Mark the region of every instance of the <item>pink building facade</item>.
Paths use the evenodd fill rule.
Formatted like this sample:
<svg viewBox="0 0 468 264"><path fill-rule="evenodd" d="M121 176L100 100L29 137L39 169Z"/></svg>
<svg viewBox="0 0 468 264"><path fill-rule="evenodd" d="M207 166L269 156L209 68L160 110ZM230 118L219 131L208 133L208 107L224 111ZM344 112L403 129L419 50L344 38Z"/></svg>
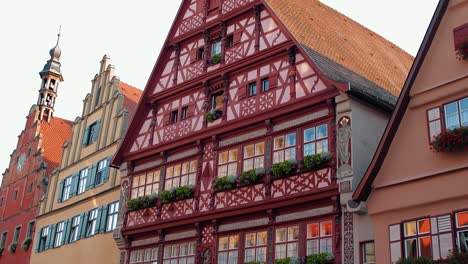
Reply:
<svg viewBox="0 0 468 264"><path fill-rule="evenodd" d="M468 156L466 151L468 118L468 63L467 56L456 52L461 45L468 43L468 0L445 1L441 0L417 56L391 119L369 168L353 196L355 208L361 208L360 214L367 209L373 223L376 254L376 263L395 263L401 258L410 258L425 257L433 259L443 259L450 255L454 249L466 250L468 243ZM458 134L465 133L463 137Z"/></svg>

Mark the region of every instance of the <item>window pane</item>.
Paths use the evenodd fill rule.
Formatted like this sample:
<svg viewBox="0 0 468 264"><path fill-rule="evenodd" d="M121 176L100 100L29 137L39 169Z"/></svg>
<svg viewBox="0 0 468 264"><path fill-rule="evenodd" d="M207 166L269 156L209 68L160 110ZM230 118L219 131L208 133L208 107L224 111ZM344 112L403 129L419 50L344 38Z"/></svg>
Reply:
<svg viewBox="0 0 468 264"><path fill-rule="evenodd" d="M190 164L190 172L195 172L196 170L197 165L197 161L193 160L195 161L191 161Z"/></svg>
<svg viewBox="0 0 468 264"><path fill-rule="evenodd" d="M257 235L257 245L266 245L267 241L267 232L265 231L263 232L258 232Z"/></svg>
<svg viewBox="0 0 468 264"><path fill-rule="evenodd" d="M229 254L229 264L237 264L237 250L235 251L230 251Z"/></svg>
<svg viewBox="0 0 468 264"><path fill-rule="evenodd" d="M275 259L279 259L287 257L286 256L286 244L282 244L280 245L276 245L275 248Z"/></svg>
<svg viewBox="0 0 468 264"><path fill-rule="evenodd" d="M166 172L166 177L169 178L173 177L173 167L171 166L169 167L167 167Z"/></svg>
<svg viewBox="0 0 468 264"><path fill-rule="evenodd" d="M304 155L310 155L315 154L315 143L308 143L310 144L305 144L304 147Z"/></svg>
<svg viewBox="0 0 468 264"><path fill-rule="evenodd" d="M228 175L236 175L237 173L237 163L230 163L228 166Z"/></svg>
<svg viewBox="0 0 468 264"><path fill-rule="evenodd" d="M238 236L231 236L229 239L229 249L237 249L238 247Z"/></svg>
<svg viewBox="0 0 468 264"><path fill-rule="evenodd" d="M227 250L228 248L228 237L223 237L219 239L219 250Z"/></svg>
<svg viewBox="0 0 468 264"><path fill-rule="evenodd" d="M316 134L317 139L319 139L327 137L327 128L328 128L326 124L322 125L317 127L317 136Z"/></svg>
<svg viewBox="0 0 468 264"><path fill-rule="evenodd" d="M228 254L227 252L220 252L222 253L218 253L218 263L221 264L227 264L227 260Z"/></svg>
<svg viewBox="0 0 468 264"><path fill-rule="evenodd" d="M286 135L286 147L288 147L296 145L296 135L295 133L291 133L291 134Z"/></svg>
<svg viewBox="0 0 468 264"><path fill-rule="evenodd" d="M229 151L229 160L230 162L235 161L237 161L238 157L238 150L236 149L232 149L234 150Z"/></svg>
<svg viewBox="0 0 468 264"><path fill-rule="evenodd" d="M331 253L332 251L332 238L330 237L331 238L320 239L320 253L322 253L326 252Z"/></svg>
<svg viewBox="0 0 468 264"><path fill-rule="evenodd" d="M247 247L251 247L256 245L256 233L250 233L246 234L246 241L245 246Z"/></svg>
<svg viewBox="0 0 468 264"><path fill-rule="evenodd" d="M154 171L153 176L154 181L159 181L160 179L160 171L158 170L159 171Z"/></svg>
<svg viewBox="0 0 468 264"><path fill-rule="evenodd" d="M133 187L138 187L139 183L138 185L139 181L139 176L134 176L133 181Z"/></svg>
<svg viewBox="0 0 468 264"><path fill-rule="evenodd" d="M440 112L439 108L435 108L428 111L428 120L431 121L435 120L440 118Z"/></svg>
<svg viewBox="0 0 468 264"><path fill-rule="evenodd" d="M428 123L430 124L429 125L430 129L430 134L431 140L436 136L440 134L441 132L441 124L439 120Z"/></svg>
<svg viewBox="0 0 468 264"><path fill-rule="evenodd" d="M306 129L304 132L304 142L307 142L315 140L315 128L309 128L311 129Z"/></svg>
<svg viewBox="0 0 468 264"><path fill-rule="evenodd" d="M319 240L308 240L307 243L307 255L316 254L320 253L319 252Z"/></svg>
<svg viewBox="0 0 468 264"><path fill-rule="evenodd" d="M266 258L266 247L259 247L261 248L257 248L256 253L256 261L260 261L265 262Z"/></svg>
<svg viewBox="0 0 468 264"><path fill-rule="evenodd" d="M227 165L222 165L224 166L219 166L218 169L218 177L222 177L227 176L228 172L227 167Z"/></svg>
<svg viewBox="0 0 468 264"><path fill-rule="evenodd" d="M418 234L430 233L430 223L429 219L418 220Z"/></svg>
<svg viewBox="0 0 468 264"><path fill-rule="evenodd" d="M375 246L374 242L364 243L364 259L365 263L375 262Z"/></svg>
<svg viewBox="0 0 468 264"><path fill-rule="evenodd" d="M254 156L254 145L249 145L244 147L244 158L249 158Z"/></svg>
<svg viewBox="0 0 468 264"><path fill-rule="evenodd" d="M455 102L445 105L445 114L448 115L454 114L458 113L457 104L457 102Z"/></svg>
<svg viewBox="0 0 468 264"><path fill-rule="evenodd" d="M295 243L288 243L287 246L288 251L287 253L288 257L297 256L298 256L298 246L297 248L298 243L297 242Z"/></svg>
<svg viewBox="0 0 468 264"><path fill-rule="evenodd" d="M265 151L265 144L266 143L263 142L255 144L255 154L256 156L261 155L263 155Z"/></svg>
<svg viewBox="0 0 468 264"><path fill-rule="evenodd" d="M276 234L275 241L278 242L285 242L286 240L286 228L278 228L280 229L276 229Z"/></svg>
<svg viewBox="0 0 468 264"><path fill-rule="evenodd" d="M284 148L284 137L282 136L278 137L277 136L274 140L274 148L275 150Z"/></svg>
<svg viewBox="0 0 468 264"><path fill-rule="evenodd" d="M331 236L332 234L332 222L330 221L326 221L328 222L321 222L320 225L321 225L320 230L320 235L321 237L326 236Z"/></svg>
<svg viewBox="0 0 468 264"><path fill-rule="evenodd" d="M190 169L190 163L188 162L186 162L182 164L182 173L180 174L185 174L189 173Z"/></svg>
<svg viewBox="0 0 468 264"><path fill-rule="evenodd" d="M139 182L139 186L146 184L145 183L145 176L143 175L139 177L140 181Z"/></svg>
<svg viewBox="0 0 468 264"><path fill-rule="evenodd" d="M420 252L420 256L430 258L432 257L431 239L431 237L428 236L428 237L419 238Z"/></svg>
<svg viewBox="0 0 468 264"><path fill-rule="evenodd" d="M218 163L220 164L224 164L228 162L228 158L229 152L227 151L223 151L225 152L221 152L219 155L219 159Z"/></svg>
<svg viewBox="0 0 468 264"><path fill-rule="evenodd" d="M181 164L178 164L174 166L174 176L180 176L181 168Z"/></svg>
<svg viewBox="0 0 468 264"><path fill-rule="evenodd" d="M316 153L328 152L328 140L324 140L320 141L317 141L317 148Z"/></svg>
<svg viewBox="0 0 468 264"><path fill-rule="evenodd" d="M260 157L255 158L254 167L255 168L263 168L264 166L264 157L262 156Z"/></svg>
<svg viewBox="0 0 468 264"><path fill-rule="evenodd" d="M280 162L284 160L284 155L283 151L276 151L278 152L274 152L273 159L273 163L276 163Z"/></svg>
<svg viewBox="0 0 468 264"><path fill-rule="evenodd" d="M414 258L418 256L417 255L416 240L415 239L411 239L409 240L405 240L405 257L410 257Z"/></svg>
<svg viewBox="0 0 468 264"><path fill-rule="evenodd" d="M284 159L287 160L294 160L296 157L296 150L295 148L285 149L285 154Z"/></svg>
<svg viewBox="0 0 468 264"><path fill-rule="evenodd" d="M456 214L457 226L458 227L463 227L468 226L468 211L464 212L461 212Z"/></svg>
<svg viewBox="0 0 468 264"><path fill-rule="evenodd" d="M414 221L410 222L404 223L404 226L405 236L409 236L416 235L416 223L417 222Z"/></svg>
<svg viewBox="0 0 468 264"><path fill-rule="evenodd" d="M248 262L255 261L255 249L253 248L251 249L246 249L245 252L245 260L246 264Z"/></svg>
<svg viewBox="0 0 468 264"><path fill-rule="evenodd" d="M307 227L307 238L314 238L319 236L319 225L316 223L312 224L308 224Z"/></svg>
<svg viewBox="0 0 468 264"><path fill-rule="evenodd" d="M244 171L245 171L253 169L254 166L253 159L246 159L243 164L245 165L243 165Z"/></svg>
<svg viewBox="0 0 468 264"><path fill-rule="evenodd" d="M298 226L294 226L292 227L288 227L288 241L294 241L298 239L298 236L299 230Z"/></svg>

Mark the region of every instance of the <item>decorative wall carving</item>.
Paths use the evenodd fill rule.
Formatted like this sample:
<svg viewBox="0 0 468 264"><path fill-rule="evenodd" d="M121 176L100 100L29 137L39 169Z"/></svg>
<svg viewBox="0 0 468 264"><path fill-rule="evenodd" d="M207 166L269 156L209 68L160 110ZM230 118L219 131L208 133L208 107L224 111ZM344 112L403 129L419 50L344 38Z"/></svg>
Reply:
<svg viewBox="0 0 468 264"><path fill-rule="evenodd" d="M354 248L353 227L353 213L348 212L344 212L344 234L343 238L344 246L344 260L343 264L354 264Z"/></svg>
<svg viewBox="0 0 468 264"><path fill-rule="evenodd" d="M348 117L342 117L339 121L339 126L337 136L337 149L338 163L337 176L340 178L353 175L353 169L351 165L351 137L352 133L351 126L351 119Z"/></svg>

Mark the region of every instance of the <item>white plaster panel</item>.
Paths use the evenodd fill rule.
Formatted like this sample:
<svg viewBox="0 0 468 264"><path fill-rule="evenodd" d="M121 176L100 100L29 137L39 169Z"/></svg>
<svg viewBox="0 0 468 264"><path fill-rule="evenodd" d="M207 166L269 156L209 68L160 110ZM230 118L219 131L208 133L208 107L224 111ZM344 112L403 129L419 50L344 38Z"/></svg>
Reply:
<svg viewBox="0 0 468 264"><path fill-rule="evenodd" d="M194 237L196 235L196 231L194 229L193 231L179 232L181 233L167 234L165 237L165 241L169 241L179 239Z"/></svg>
<svg viewBox="0 0 468 264"><path fill-rule="evenodd" d="M262 219L258 219L240 222L233 223L221 225L217 228L220 232L234 230L244 228L254 227L257 226L264 225L268 224L268 218L260 218Z"/></svg>
<svg viewBox="0 0 468 264"><path fill-rule="evenodd" d="M390 242L396 241L401 239L400 226L398 223L397 225L393 225L389 227L389 232Z"/></svg>
<svg viewBox="0 0 468 264"><path fill-rule="evenodd" d="M317 216L333 212L333 206L329 206L325 207L308 210L302 211L300 212L287 214L281 215L276 216L276 222L278 223L286 221L294 220L309 217Z"/></svg>

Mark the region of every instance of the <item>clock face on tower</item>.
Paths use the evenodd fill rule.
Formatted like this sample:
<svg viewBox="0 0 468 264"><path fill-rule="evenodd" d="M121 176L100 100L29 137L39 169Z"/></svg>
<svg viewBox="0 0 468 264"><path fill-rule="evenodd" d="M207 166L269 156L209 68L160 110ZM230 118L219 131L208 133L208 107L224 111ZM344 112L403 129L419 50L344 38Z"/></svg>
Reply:
<svg viewBox="0 0 468 264"><path fill-rule="evenodd" d="M23 154L19 157L17 165L17 172L20 173L21 173L22 169L23 169L26 158L26 156L27 155Z"/></svg>

